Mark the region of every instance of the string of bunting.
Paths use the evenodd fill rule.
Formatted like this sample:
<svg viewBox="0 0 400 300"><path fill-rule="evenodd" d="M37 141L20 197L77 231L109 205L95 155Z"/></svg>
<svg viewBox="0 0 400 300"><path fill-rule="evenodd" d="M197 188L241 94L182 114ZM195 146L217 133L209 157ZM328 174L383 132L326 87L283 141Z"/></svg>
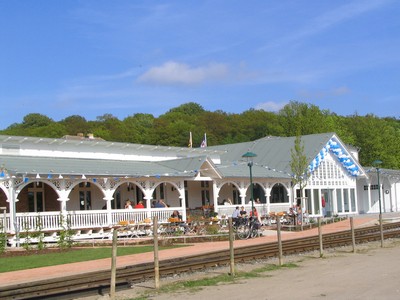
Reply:
<svg viewBox="0 0 400 300"><path fill-rule="evenodd" d="M326 145L318 154L308 167L308 171L312 172L319 166L330 150L335 155L350 175L357 176L361 173L358 168L352 160L350 156L346 153L344 151L335 140L331 139ZM146 177L147 178L154 177L158 179L162 177L175 176L191 174L196 175L200 170L196 169L191 170L177 171L171 173L157 174L146 174L142 175L138 174L134 174L117 176L112 177L114 181L118 181L122 179ZM279 170L265 165L253 162L254 166L262 167L266 169L292 178L294 175L283 170ZM235 161L228 165L222 165L218 166L218 169L228 168L248 164L244 161ZM0 178L4 178L10 175L8 171L3 165L0 169ZM74 180L77 178L87 180L86 175L82 174L81 176L73 175L67 175L68 179ZM26 183L30 181L30 177L23 175L23 182ZM51 171L46 176L47 179L53 179L54 175ZM381 170L380 173L396 177L397 176ZM96 177L92 177L89 179L93 182L97 182L98 178ZM213 170L213 168L205 168L200 171L206 171ZM60 175L56 178L63 179L65 175ZM35 178L37 179L41 179L39 172ZM372 168L365 171L368 173L376 168ZM107 181L107 177L101 177L102 180Z"/></svg>

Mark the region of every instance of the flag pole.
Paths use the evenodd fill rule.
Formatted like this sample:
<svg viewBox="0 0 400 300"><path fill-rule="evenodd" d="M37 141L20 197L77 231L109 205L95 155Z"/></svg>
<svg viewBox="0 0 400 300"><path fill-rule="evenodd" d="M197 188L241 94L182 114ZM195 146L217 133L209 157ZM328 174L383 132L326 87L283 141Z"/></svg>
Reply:
<svg viewBox="0 0 400 300"><path fill-rule="evenodd" d="M192 133L190 130L189 142L188 147L191 148L192 148L193 143L192 142Z"/></svg>

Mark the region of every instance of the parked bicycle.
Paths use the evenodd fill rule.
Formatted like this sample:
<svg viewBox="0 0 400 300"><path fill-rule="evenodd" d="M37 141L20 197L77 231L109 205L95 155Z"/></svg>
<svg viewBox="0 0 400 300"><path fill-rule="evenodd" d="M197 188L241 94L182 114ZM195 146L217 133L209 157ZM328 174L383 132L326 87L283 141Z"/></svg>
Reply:
<svg viewBox="0 0 400 300"><path fill-rule="evenodd" d="M261 228L261 224L260 223L256 217L251 217L249 218L245 218L241 223L236 226L236 233L239 239L245 239L252 238L256 237L260 235L259 230Z"/></svg>

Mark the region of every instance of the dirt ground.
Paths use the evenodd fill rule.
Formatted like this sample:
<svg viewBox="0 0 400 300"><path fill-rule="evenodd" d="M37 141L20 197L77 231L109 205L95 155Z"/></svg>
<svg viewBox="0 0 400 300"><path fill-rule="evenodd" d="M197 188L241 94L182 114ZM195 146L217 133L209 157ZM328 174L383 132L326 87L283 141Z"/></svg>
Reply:
<svg viewBox="0 0 400 300"><path fill-rule="evenodd" d="M170 300L168 299L181 300L227 299L231 300L254 299L272 300L291 299L374 299L400 299L400 240L385 240L384 248L380 248L380 242L372 242L367 244L357 245L357 252L353 253L351 247L324 250L324 254L321 259L318 252L284 257L284 263L295 262L299 267L281 269L264 273L262 277L250 279L241 279L234 283L217 285L203 288L197 291L183 290L173 293L155 293L153 281L137 284L130 289L117 292L116 299L133 299L146 293L147 297L141 299ZM165 278L161 278L161 285L166 285L177 281L198 279L223 274L230 270L226 267L221 267L191 274ZM246 264L236 264L237 270L242 271L249 271L267 264L278 264L277 259L269 259ZM99 300L110 299L108 295L79 298L83 300Z"/></svg>

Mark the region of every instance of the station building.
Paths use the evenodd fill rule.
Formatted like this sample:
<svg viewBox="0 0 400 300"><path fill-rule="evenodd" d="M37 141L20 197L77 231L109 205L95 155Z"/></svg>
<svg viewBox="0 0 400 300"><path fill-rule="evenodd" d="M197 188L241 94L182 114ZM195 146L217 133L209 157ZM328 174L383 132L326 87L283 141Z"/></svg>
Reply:
<svg viewBox="0 0 400 300"><path fill-rule="evenodd" d="M260 201L253 204L263 216L273 212L286 211L298 202L310 217L393 212L400 211L400 171L361 166L358 160L358 151L353 147L344 144L334 132L300 136L309 165L310 174L306 179L307 183L302 195L298 185L293 185L293 177L290 165L296 137L266 137L250 142L194 148L147 145L106 141L90 136L68 136L61 138L49 138L14 136L0 136L0 213L3 220L3 228L10 234L32 230L53 231L59 230L63 219L68 221L68 226L73 229L90 229L90 233L99 233L123 220L137 222L157 216L159 221L166 222L174 209L178 210L185 220L189 215L212 211L220 217L230 216L236 206L244 206L249 210L251 197ZM135 205L141 200L146 208L129 210L123 208L127 198ZM248 152L256 154L250 165L243 155ZM168 207L155 207L154 203L162 198Z"/></svg>

